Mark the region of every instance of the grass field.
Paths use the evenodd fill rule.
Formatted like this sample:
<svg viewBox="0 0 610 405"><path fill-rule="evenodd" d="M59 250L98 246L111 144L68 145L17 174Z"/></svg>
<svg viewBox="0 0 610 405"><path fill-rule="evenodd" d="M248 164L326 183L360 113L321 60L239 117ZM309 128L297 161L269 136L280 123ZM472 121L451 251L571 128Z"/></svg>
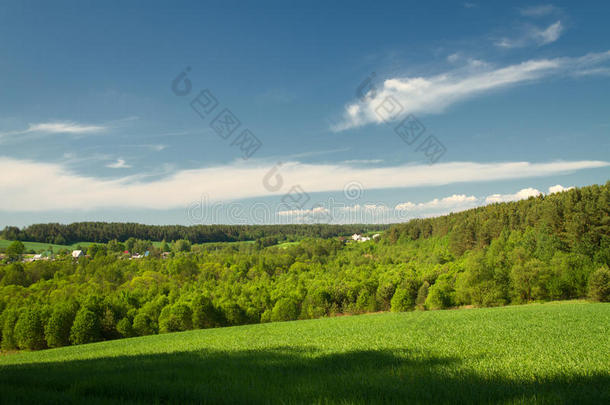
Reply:
<svg viewBox="0 0 610 405"><path fill-rule="evenodd" d="M562 302L497 308L380 314L244 326L152 336L35 352L0 356L0 402L115 403L395 403L586 403L595 404L610 403L610 305L579 302Z"/></svg>
<svg viewBox="0 0 610 405"><path fill-rule="evenodd" d="M282 242L277 244L276 247L278 247L284 249L290 246L294 246L299 244L302 242L298 241L292 241L290 242Z"/></svg>
<svg viewBox="0 0 610 405"><path fill-rule="evenodd" d="M45 243L35 242L29 242L25 241L21 243L23 243L25 247L26 251L34 250L36 253L47 251L49 250L49 247L52 247L54 253L56 253L62 249L74 250L79 246L86 248L92 244L92 242L81 242L75 243L71 245L61 245ZM5 248L9 246L13 241L2 239L0 239L0 248Z"/></svg>

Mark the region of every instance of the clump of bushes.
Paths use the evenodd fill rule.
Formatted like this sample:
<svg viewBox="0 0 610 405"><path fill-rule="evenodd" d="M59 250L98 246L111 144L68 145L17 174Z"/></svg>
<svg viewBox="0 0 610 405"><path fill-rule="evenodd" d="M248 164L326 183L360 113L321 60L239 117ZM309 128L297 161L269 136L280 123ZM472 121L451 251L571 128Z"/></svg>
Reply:
<svg viewBox="0 0 610 405"><path fill-rule="evenodd" d="M607 267L601 267L590 275L588 287L589 287L589 295L590 299L597 301L604 302L610 302L610 269Z"/></svg>

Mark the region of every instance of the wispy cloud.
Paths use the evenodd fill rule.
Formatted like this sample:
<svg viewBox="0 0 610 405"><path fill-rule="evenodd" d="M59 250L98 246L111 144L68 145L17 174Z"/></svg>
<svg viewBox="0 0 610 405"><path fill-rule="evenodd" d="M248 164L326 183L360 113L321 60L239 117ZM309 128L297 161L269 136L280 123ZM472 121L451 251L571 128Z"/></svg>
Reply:
<svg viewBox="0 0 610 405"><path fill-rule="evenodd" d="M346 160L342 162L342 163L350 165L359 164L374 164L381 163L384 161L381 159L354 159L350 160Z"/></svg>
<svg viewBox="0 0 610 405"><path fill-rule="evenodd" d="M556 6L549 4L545 5L530 6L528 7L522 8L518 11L520 11L521 15L529 17L537 17L549 15L554 13L558 11Z"/></svg>
<svg viewBox="0 0 610 405"><path fill-rule="evenodd" d="M392 97L402 105L404 114L396 117L400 118L406 114L439 113L454 104L475 96L480 96L496 90L531 82L553 76L577 75L579 72L588 71L610 60L610 51L599 53L591 53L577 58L567 57L548 59L530 60L517 64L494 69L484 65L476 68L472 67L455 70L429 77L414 77L392 78L386 79L376 92L370 92L363 101L357 100L347 105L343 116L339 123L330 127L334 131L341 131L372 123L382 123L385 117L376 111L388 97Z"/></svg>
<svg viewBox="0 0 610 405"><path fill-rule="evenodd" d="M0 139L21 135L36 134L69 134L73 135L97 133L101 132L107 129L107 127L99 125L86 125L68 121L53 121L55 122L30 123L27 129L3 132L0 132Z"/></svg>
<svg viewBox="0 0 610 405"><path fill-rule="evenodd" d="M164 144L135 144L133 145L122 145L119 147L139 148L152 150L150 151L161 151L165 150L168 146Z"/></svg>
<svg viewBox="0 0 610 405"><path fill-rule="evenodd" d="M552 24L544 30L536 32L535 35L536 38L540 44L546 44L554 42L559 38L564 28L561 22L562 21L558 21Z"/></svg>
<svg viewBox="0 0 610 405"><path fill-rule="evenodd" d="M84 125L73 122L50 122L46 123L30 124L28 129L24 132L35 132L58 133L63 133L78 134L96 132L100 132L106 128L102 126L88 125Z"/></svg>
<svg viewBox="0 0 610 405"><path fill-rule="evenodd" d="M127 168L131 168L131 166L127 164L126 164L125 160L121 159L118 159L116 162L110 163L106 165L106 167L116 169Z"/></svg>
<svg viewBox="0 0 610 405"><path fill-rule="evenodd" d="M502 48L516 48L534 45L540 46L549 44L558 40L564 30L564 27L560 20L543 29L533 26L527 26L521 34L514 38L509 38L505 37L495 42L495 45Z"/></svg>
<svg viewBox="0 0 610 405"><path fill-rule="evenodd" d="M476 182L538 177L568 173L585 169L607 167L610 162L594 161L577 161L540 163L518 162L485 163L465 162L440 163L435 165L406 165L387 167L354 167L345 165L285 163L279 172L286 186L270 193L263 184L263 179L269 172L271 165L245 163L177 171L166 177L145 182L140 175L119 177L111 180L85 176L77 174L58 164L34 162L0 157L0 186L3 196L0 200L0 210L15 211L83 210L108 207L121 207L163 209L183 207L205 194L215 201L223 201L285 194L291 185L300 185L307 193L339 191L356 178L365 189L407 188L452 184L462 182Z"/></svg>

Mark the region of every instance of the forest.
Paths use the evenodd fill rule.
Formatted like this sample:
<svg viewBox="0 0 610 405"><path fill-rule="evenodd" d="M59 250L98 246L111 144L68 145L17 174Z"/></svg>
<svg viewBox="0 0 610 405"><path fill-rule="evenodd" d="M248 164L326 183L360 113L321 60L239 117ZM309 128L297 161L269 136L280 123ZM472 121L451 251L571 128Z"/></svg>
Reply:
<svg viewBox="0 0 610 405"><path fill-rule="evenodd" d="M31 350L185 330L383 311L431 310L466 306L487 307L555 300L582 299L610 302L610 181L603 185L595 185L515 202L494 204L437 218L419 219L391 226L377 239L359 243L337 237L327 226L272 228L267 235L258 227L231 234L227 225L221 233L238 239L251 231L258 236L286 238L282 232L304 236L298 243L282 245L261 243L217 244L205 245L178 232L175 239L160 231L166 227L148 227L150 233L130 234L128 223L118 238L112 230L122 229L119 225L91 223L92 233L61 234L73 238L98 237L108 242L90 245L86 257L75 259L69 255L59 255L53 260L24 263L19 260L19 252L8 256L0 267L0 347L4 350ZM124 252L128 240L132 247L151 249L150 256L132 261ZM50 224L40 235L52 236L50 229L90 229L85 226L62 226ZM144 239L172 241L156 249ZM22 236L45 225L19 231Z"/></svg>
<svg viewBox="0 0 610 405"><path fill-rule="evenodd" d="M22 229L12 226L6 226L0 234L3 239L47 243L61 245L71 244L85 241L89 242L106 243L114 240L124 242L130 238L145 240L160 241L165 240L170 241L185 239L193 243L229 242L253 240L270 237L289 241L304 237L315 237L326 238L387 228L387 225L345 225L311 224L255 225L194 225L190 226L172 225L148 225L133 223L80 222L65 225L56 223L30 225Z"/></svg>

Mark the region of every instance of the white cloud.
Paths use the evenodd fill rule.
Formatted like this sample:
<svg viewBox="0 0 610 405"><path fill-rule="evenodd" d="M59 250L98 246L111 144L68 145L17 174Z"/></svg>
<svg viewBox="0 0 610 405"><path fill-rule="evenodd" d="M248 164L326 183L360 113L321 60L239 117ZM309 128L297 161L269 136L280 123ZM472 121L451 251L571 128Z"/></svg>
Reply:
<svg viewBox="0 0 610 405"><path fill-rule="evenodd" d="M544 194L537 189L531 188L524 188L514 194L494 194L489 196L484 199L486 204L501 202L517 201L531 197L535 197ZM558 184L557 185L549 187L547 194L550 194L567 191L572 189L575 187L564 187Z"/></svg>
<svg viewBox="0 0 610 405"><path fill-rule="evenodd" d="M557 185L549 187L548 191L549 193L550 194L557 193L561 192L568 191L574 188L575 187L564 187L561 185L557 184Z"/></svg>
<svg viewBox="0 0 610 405"><path fill-rule="evenodd" d="M527 26L522 34L515 38L503 38L496 42L495 45L502 48L518 48L533 45L542 46L554 42L559 39L564 29L564 28L560 20L543 29L535 26Z"/></svg>
<svg viewBox="0 0 610 405"><path fill-rule="evenodd" d="M315 207L311 209L282 210L277 213L281 216L302 217L308 216L312 216L328 214L330 213L330 209L323 207Z"/></svg>
<svg viewBox="0 0 610 405"><path fill-rule="evenodd" d="M447 56L447 61L451 63L454 63L460 60L461 58L461 57L460 53L454 53Z"/></svg>
<svg viewBox="0 0 610 405"><path fill-rule="evenodd" d="M475 68L489 67L489 64L479 59L464 56L461 52L457 52L447 56L447 61L452 64L462 64L468 67Z"/></svg>
<svg viewBox="0 0 610 405"><path fill-rule="evenodd" d="M382 104L392 97L399 102L402 109L401 114L396 114L396 119L407 114L432 113L439 113L451 105L475 96L479 96L496 90L534 81L555 75L575 74L610 60L610 50L602 53L592 53L576 58L569 57L550 59L532 60L500 68L492 69L488 67L460 69L429 77L417 77L393 78L385 80L379 89L364 100L358 100L347 105L342 120L330 129L340 131L372 123L381 123L388 118L383 112Z"/></svg>
<svg viewBox="0 0 610 405"><path fill-rule="evenodd" d="M125 160L121 159L118 159L116 162L112 163L106 165L106 167L115 169L126 168L130 168L131 166L127 164L126 164Z"/></svg>
<svg viewBox="0 0 610 405"><path fill-rule="evenodd" d="M546 44L554 42L559 38L563 30L563 26L559 20L544 30L537 32L536 36L541 44Z"/></svg>
<svg viewBox="0 0 610 405"><path fill-rule="evenodd" d="M165 209L183 207L205 194L213 201L223 201L266 196L283 196L295 185L300 185L307 193L337 191L343 190L345 185L356 179L366 189L407 188L444 185L461 182L475 182L538 177L574 172L578 170L610 166L610 162L594 161L579 161L540 163L518 162L486 163L460 162L382 167L357 167L335 164L304 164L296 162L285 162L277 173L270 171L271 165L259 163L243 163L190 170L181 170L163 178L156 176L150 181L139 175L121 177L109 180L75 174L60 164L35 162L0 157L0 189L3 195L0 199L0 210L11 211L85 210L89 209L111 207ZM281 176L282 186L271 193L263 183L265 177L268 184L277 182L276 174Z"/></svg>
<svg viewBox="0 0 610 405"><path fill-rule="evenodd" d="M372 203L368 203L364 204L357 204L349 206L341 206L337 207L337 211L348 212L354 212L367 211L371 212L388 211L390 208L383 204L379 203L376 204Z"/></svg>
<svg viewBox="0 0 610 405"><path fill-rule="evenodd" d="M141 148L148 149L152 151L162 151L168 147L167 145L161 144L136 144L132 145L123 145L119 146L122 148L124 147Z"/></svg>
<svg viewBox="0 0 610 405"><path fill-rule="evenodd" d="M342 162L345 164L353 165L356 164L370 164L381 163L384 161L381 159L354 159L350 160L346 160Z"/></svg>
<svg viewBox="0 0 610 405"><path fill-rule="evenodd" d="M395 206L395 210L402 211L415 211L438 210L449 210L453 211L457 209L460 210L471 208L477 205L478 199L474 196L467 196L463 194L459 195L455 194L441 199L436 198L427 202L421 203L404 202Z"/></svg>
<svg viewBox="0 0 610 405"><path fill-rule="evenodd" d="M484 197L467 196L464 194L454 195L440 199L436 198L427 202L420 203L406 202L396 205L394 209L397 211L402 211L415 214L419 214L424 213L424 216L439 215L462 211L484 205L498 203L516 201L538 196L544 194L535 188L524 188L513 194L494 194ZM548 194L566 191L573 189L575 187L564 187L559 185L549 187Z"/></svg>
<svg viewBox="0 0 610 405"><path fill-rule="evenodd" d="M495 194L485 197L485 203L487 204L504 202L515 201L526 199L530 197L535 197L542 194L539 190L532 188L526 188L521 190L514 194Z"/></svg>
<svg viewBox="0 0 610 405"><path fill-rule="evenodd" d="M556 12L558 9L554 6L550 4L545 5L531 6L520 9L520 13L524 16L531 17L536 17L548 15Z"/></svg>
<svg viewBox="0 0 610 405"><path fill-rule="evenodd" d="M610 68L593 68L591 69L586 69L578 71L574 73L574 76L594 76L592 75L599 76L609 76L610 74Z"/></svg>

